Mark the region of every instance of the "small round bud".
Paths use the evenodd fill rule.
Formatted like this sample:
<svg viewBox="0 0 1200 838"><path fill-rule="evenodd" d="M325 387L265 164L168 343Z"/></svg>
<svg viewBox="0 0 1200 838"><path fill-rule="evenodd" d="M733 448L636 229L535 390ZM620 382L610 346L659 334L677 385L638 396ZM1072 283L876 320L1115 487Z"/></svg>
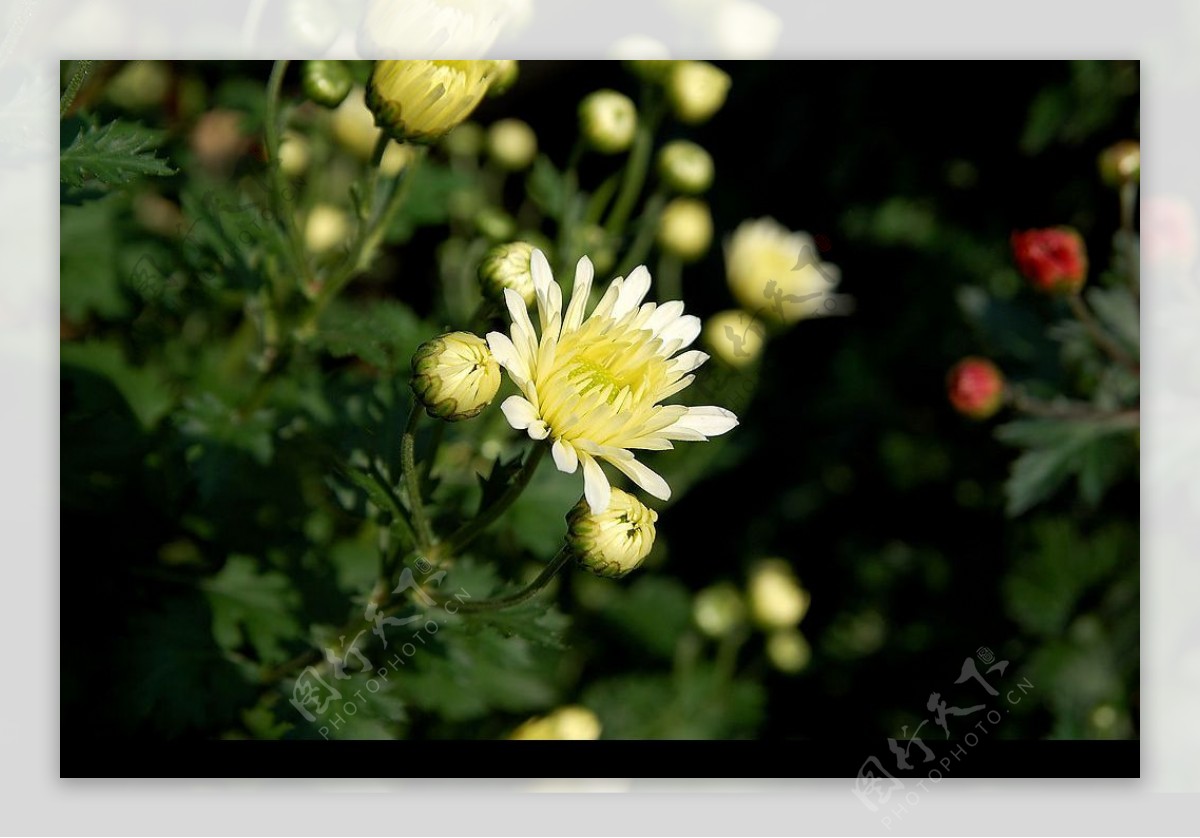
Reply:
<svg viewBox="0 0 1200 838"><path fill-rule="evenodd" d="M999 369L988 359L977 357L967 357L958 362L950 371L947 377L947 387L948 397L954 409L963 415L976 420L985 420L996 414L1003 405L1005 394L1005 380Z"/></svg>
<svg viewBox="0 0 1200 838"><path fill-rule="evenodd" d="M527 306L532 305L536 298L535 289L531 273L530 263L534 245L521 241L497 245L488 250L480 264L478 275L483 293L489 298L498 302L503 302L505 289L511 289L521 297Z"/></svg>
<svg viewBox="0 0 1200 838"><path fill-rule="evenodd" d="M517 229L517 225L514 218L502 209L487 205L479 209L474 218L474 222L478 231L493 242L502 242L515 236Z"/></svg>
<svg viewBox="0 0 1200 838"><path fill-rule="evenodd" d="M665 58L667 51L666 47L661 47L664 58L658 59L629 59L623 61L624 66L635 76L645 82L655 84L663 83L669 76L675 64L681 63L677 60L672 60Z"/></svg>
<svg viewBox="0 0 1200 838"><path fill-rule="evenodd" d="M700 124L711 118L723 105L732 82L728 74L710 63L701 61L678 61L672 68L666 82L667 96L676 117L686 124Z"/></svg>
<svg viewBox="0 0 1200 838"><path fill-rule="evenodd" d="M752 619L762 628L768 630L792 628L799 623L807 611L810 600L809 594L800 586L787 562L781 559L769 559L758 563L751 572L747 591Z"/></svg>
<svg viewBox="0 0 1200 838"><path fill-rule="evenodd" d="M398 143L390 140L379 163L379 171L386 176L393 177L397 175L411 163L416 153L412 145L405 143Z"/></svg>
<svg viewBox="0 0 1200 838"><path fill-rule="evenodd" d="M730 583L724 582L704 589L698 592L693 602L693 619L704 634L715 639L727 636L744 623L746 614L745 604L737 588Z"/></svg>
<svg viewBox="0 0 1200 838"><path fill-rule="evenodd" d="M595 714L587 708L575 704L558 708L545 716L532 718L522 724L510 734L509 740L594 740L599 738L601 731L601 724Z"/></svg>
<svg viewBox="0 0 1200 838"><path fill-rule="evenodd" d="M658 169L660 177L671 189L686 194L699 194L704 192L712 185L714 170L713 159L705 149L695 143L684 140L677 140L667 143L661 150L658 157Z"/></svg>
<svg viewBox="0 0 1200 838"><path fill-rule="evenodd" d="M341 146L363 162L373 160L374 151L380 132L374 123L374 119L364 100L364 90L360 87L355 87L332 113L332 132L335 139Z"/></svg>
<svg viewBox="0 0 1200 838"><path fill-rule="evenodd" d="M579 107L579 120L581 134L593 149L605 154L614 154L627 150L632 143L636 130L638 117L636 107L630 98L613 90L604 89L591 93L582 100Z"/></svg>
<svg viewBox="0 0 1200 838"><path fill-rule="evenodd" d="M568 528L567 542L581 566L598 575L613 578L623 577L641 565L653 546L657 513L644 505L633 495L613 487L609 505L603 513L593 513L585 498L581 499L567 516Z"/></svg>
<svg viewBox="0 0 1200 838"><path fill-rule="evenodd" d="M504 94L514 86L519 77L519 62L515 60L496 60L494 71L489 89L487 94L489 98Z"/></svg>
<svg viewBox="0 0 1200 838"><path fill-rule="evenodd" d="M811 647L801 632L794 629L786 629L773 632L767 637L766 650L768 658L777 669L787 674L795 674L804 669L811 659Z"/></svg>
<svg viewBox="0 0 1200 838"><path fill-rule="evenodd" d="M484 148L485 137L484 130L478 123L469 121L461 124L446 135L442 140L442 145L451 156L460 157L477 157Z"/></svg>
<svg viewBox="0 0 1200 838"><path fill-rule="evenodd" d="M414 355L412 362L413 376L411 384L414 393L430 416L448 421L458 421L476 416L494 399L501 381L500 369L486 342L475 334L460 331L444 334L421 345Z"/></svg>
<svg viewBox="0 0 1200 838"><path fill-rule="evenodd" d="M466 119L487 93L494 71L494 61L418 61L376 61L367 87L366 102L376 118L374 123L398 141L430 142L443 136Z"/></svg>
<svg viewBox="0 0 1200 838"><path fill-rule="evenodd" d="M1107 148L1100 154L1098 163L1101 176L1104 182L1111 186L1118 187L1127 183L1136 183L1140 178L1140 144L1136 141L1127 140L1119 142Z"/></svg>
<svg viewBox="0 0 1200 838"><path fill-rule="evenodd" d="M347 215L343 210L328 204L316 204L310 209L305 226L304 238L307 249L314 253L324 253L347 241L350 229Z"/></svg>
<svg viewBox="0 0 1200 838"><path fill-rule="evenodd" d="M307 98L327 108L335 108L341 104L353 88L353 79L344 62L337 60L309 60L304 63L302 70L302 87Z"/></svg>
<svg viewBox="0 0 1200 838"><path fill-rule="evenodd" d="M703 335L705 343L713 355L732 367L744 367L755 361L764 349L766 331L764 325L749 314L740 310L726 310L709 317L704 326Z"/></svg>
<svg viewBox="0 0 1200 838"><path fill-rule="evenodd" d="M171 68L165 62L148 60L129 61L115 74L105 87L105 96L119 107L132 111L139 111L152 108L162 103L170 89L172 82Z"/></svg>
<svg viewBox="0 0 1200 838"><path fill-rule="evenodd" d="M1012 250L1019 270L1038 291L1051 294L1078 293L1084 285L1088 266L1086 250L1082 238L1077 231L1068 227L1058 227L1013 233L1011 239Z"/></svg>
<svg viewBox="0 0 1200 838"><path fill-rule="evenodd" d="M493 124L489 129L487 135L487 148L489 156L501 169L514 172L524 170L532 164L537 152L537 138L532 128L524 121L517 119L503 119Z"/></svg>
<svg viewBox="0 0 1200 838"><path fill-rule="evenodd" d="M713 234L713 220L707 204L698 199L682 197L671 200L664 209L660 219L657 237L658 245L665 251L685 262L695 261L704 255L710 246Z"/></svg>
<svg viewBox="0 0 1200 838"><path fill-rule="evenodd" d="M308 167L311 157L309 141L302 135L293 131L289 131L284 133L280 142L279 155L279 165L284 174L290 177L298 177L304 173Z"/></svg>

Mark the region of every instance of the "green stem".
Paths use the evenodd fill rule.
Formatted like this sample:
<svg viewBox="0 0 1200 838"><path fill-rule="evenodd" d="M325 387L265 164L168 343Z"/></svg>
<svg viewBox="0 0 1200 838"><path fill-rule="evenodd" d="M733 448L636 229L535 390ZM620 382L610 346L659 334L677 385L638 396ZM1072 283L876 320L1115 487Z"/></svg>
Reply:
<svg viewBox="0 0 1200 838"><path fill-rule="evenodd" d="M93 69L96 62L91 60L80 60L77 67L60 99L60 119L65 116L74 100Z"/></svg>
<svg viewBox="0 0 1200 838"><path fill-rule="evenodd" d="M1129 369L1134 375L1140 375L1139 364L1103 329L1079 294L1072 294L1067 297L1068 303L1077 319L1081 322L1095 343L1115 361Z"/></svg>
<svg viewBox="0 0 1200 838"><path fill-rule="evenodd" d="M1137 296L1140 292L1140 267L1136 233L1134 227L1134 217L1137 201L1138 183L1130 181L1122 184L1119 191L1120 211L1120 238L1125 258L1128 279L1133 293Z"/></svg>
<svg viewBox="0 0 1200 838"><path fill-rule="evenodd" d="M467 613L499 610L516 606L528 600L542 590L555 577L574 555L570 549L564 546L534 580L523 588L511 594L486 600L474 601L458 601L458 610ZM440 600L436 604L443 605L450 601Z"/></svg>
<svg viewBox="0 0 1200 838"><path fill-rule="evenodd" d="M675 300L682 300L682 264L678 257L664 252L660 254L655 280L658 287L658 298L660 303Z"/></svg>
<svg viewBox="0 0 1200 838"><path fill-rule="evenodd" d="M434 540L433 531L423 505L420 487L420 477L415 464L415 433L425 409L418 403L414 403L402 439L401 452L403 473L409 498L409 504L417 537L417 544L422 551L428 550Z"/></svg>
<svg viewBox="0 0 1200 838"><path fill-rule="evenodd" d="M384 494L394 518L401 526L410 542L415 544L419 542L402 504L389 480L383 475L373 460L368 464L368 474Z"/></svg>
<svg viewBox="0 0 1200 838"><path fill-rule="evenodd" d="M648 172L654 135L659 119L660 109L647 97L644 101L644 106L627 163L619 192L605 226L606 231L611 235L617 235L625 226L644 187Z"/></svg>
<svg viewBox="0 0 1200 838"><path fill-rule="evenodd" d="M463 525L452 535L433 550L439 559L455 555L464 548L511 506L528 485L548 447L546 444L536 444L526 457L519 473L503 494L488 507L479 511L475 518Z"/></svg>
<svg viewBox="0 0 1200 838"><path fill-rule="evenodd" d="M304 287L308 287L312 281L311 271L292 209L288 207L284 196L287 188L280 162L281 130L283 121L281 115L281 93L282 83L289 63L288 59L274 62L267 84L267 97L264 132L268 166L271 208L278 222L283 225L290 247L292 261Z"/></svg>
<svg viewBox="0 0 1200 838"><path fill-rule="evenodd" d="M563 191L561 197L562 202L557 241L557 253L560 264L566 267L571 260L568 250L571 243L576 220L576 197L578 193L578 167L586 147L583 137L579 137L573 146L569 156L562 180Z"/></svg>
<svg viewBox="0 0 1200 838"><path fill-rule="evenodd" d="M620 183L620 173L615 173L603 181L592 194L587 206L583 220L584 225L597 224L612 200Z"/></svg>
<svg viewBox="0 0 1200 838"><path fill-rule="evenodd" d="M627 252L615 275L625 276L636 266L644 263L654 242L662 210L666 202L666 196L660 192L656 192L648 200L639 225L637 236ZM660 292L660 299L678 299L678 297L662 297Z"/></svg>
<svg viewBox="0 0 1200 838"><path fill-rule="evenodd" d="M1069 419L1120 420L1137 424L1140 420L1140 411L1136 408L1117 411L1109 411L1099 410L1089 403L1066 401L1048 402L1031 397L1018 387L1010 387L1009 399L1013 408L1022 413L1040 418Z"/></svg>

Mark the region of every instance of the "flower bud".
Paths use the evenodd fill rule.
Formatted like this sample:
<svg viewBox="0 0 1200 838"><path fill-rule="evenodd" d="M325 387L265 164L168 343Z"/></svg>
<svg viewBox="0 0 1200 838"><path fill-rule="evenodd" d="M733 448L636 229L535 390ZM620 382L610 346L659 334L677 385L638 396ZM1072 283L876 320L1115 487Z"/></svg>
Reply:
<svg viewBox="0 0 1200 838"><path fill-rule="evenodd" d="M727 243L725 256L727 280L733 295L744 308L763 320L789 324L819 313L834 298L833 293L840 281L840 273L835 266L822 261L812 238L807 233L789 230L770 217L741 222Z"/></svg>
<svg viewBox="0 0 1200 838"><path fill-rule="evenodd" d="M1136 183L1140 177L1140 146L1137 141L1127 140L1117 143L1107 148L1100 154L1098 163L1101 176L1104 182L1111 186L1118 187L1127 183Z"/></svg>
<svg viewBox="0 0 1200 838"><path fill-rule="evenodd" d="M532 164L537 152L537 138L532 128L524 121L517 119L504 119L495 123L489 128L487 136L487 146L489 157L502 169L514 172L524 170Z"/></svg>
<svg viewBox="0 0 1200 838"><path fill-rule="evenodd" d="M379 164L379 171L387 177L395 177L411 163L416 153L412 145L405 143L399 143L389 140Z"/></svg>
<svg viewBox="0 0 1200 838"><path fill-rule="evenodd" d="M517 231L517 225L515 219L505 211L498 207L487 205L479 209L473 219L477 230L487 238L494 242L501 242L513 238Z"/></svg>
<svg viewBox="0 0 1200 838"><path fill-rule="evenodd" d="M362 161L370 161L373 157L374 149L380 133L379 129L375 126L371 111L366 107L363 88L355 87L332 113L332 132L335 139L341 146Z"/></svg>
<svg viewBox="0 0 1200 838"><path fill-rule="evenodd" d="M751 615L756 624L765 630L789 629L798 624L807 611L810 600L809 594L800 586L787 562L781 559L769 559L758 563L751 572L747 590Z"/></svg>
<svg viewBox="0 0 1200 838"><path fill-rule="evenodd" d="M707 203L694 198L681 197L671 200L664 209L660 219L657 240L659 247L685 262L692 262L703 256L710 246L713 234L713 221Z"/></svg>
<svg viewBox="0 0 1200 838"><path fill-rule="evenodd" d="M489 98L502 95L514 86L519 76L519 62L515 60L497 60L492 78L487 94Z"/></svg>
<svg viewBox="0 0 1200 838"><path fill-rule="evenodd" d="M641 565L653 546L657 513L644 505L633 495L613 487L609 505L603 513L593 513L585 498L581 499L568 514L568 545L581 565L597 575L616 578L624 576Z"/></svg>
<svg viewBox="0 0 1200 838"><path fill-rule="evenodd" d="M512 740L594 740L599 738L601 727L599 720L591 710L576 704L558 708L545 716L532 718L525 722L512 732L508 738Z"/></svg>
<svg viewBox="0 0 1200 838"><path fill-rule="evenodd" d="M666 82L666 88L668 99L677 118L687 124L700 124L711 118L724 104L731 82L729 75L711 63L700 61L678 61L671 69Z"/></svg>
<svg viewBox="0 0 1200 838"><path fill-rule="evenodd" d="M1005 394L1005 380L999 369L988 359L977 357L967 357L958 362L950 371L947 377L948 398L957 412L972 419L983 420L992 417L1003 405Z"/></svg>
<svg viewBox="0 0 1200 838"><path fill-rule="evenodd" d="M1083 240L1077 231L1068 227L1059 227L1012 233L1011 243L1015 260L1020 271L1037 290L1047 293L1078 293L1084 284L1087 271L1087 257Z"/></svg>
<svg viewBox="0 0 1200 838"><path fill-rule="evenodd" d="M712 157L705 149L695 143L684 140L677 140L667 143L661 150L658 157L658 169L661 178L670 188L685 194L699 194L705 192L712 184L714 169Z"/></svg>
<svg viewBox="0 0 1200 838"><path fill-rule="evenodd" d="M376 124L399 141L430 142L444 135L466 119L486 94L494 71L494 61L434 61L417 60L413 61L376 61L367 89L366 103L374 114Z"/></svg>
<svg viewBox="0 0 1200 838"><path fill-rule="evenodd" d="M745 621L746 608L742 598L735 586L727 582L723 582L704 589L698 592L693 602L693 619L704 634L715 639L729 635Z"/></svg>
<svg viewBox="0 0 1200 838"><path fill-rule="evenodd" d="M132 111L145 110L157 106L163 102L171 88L172 76L170 66L162 61L142 60L128 61L112 78L106 86L104 92L108 99L121 108Z"/></svg>
<svg viewBox="0 0 1200 838"><path fill-rule="evenodd" d="M811 659L811 647L801 632L794 629L786 629L773 632L768 636L766 644L766 651L768 658L775 667L782 672L789 674L794 674L804 669Z"/></svg>
<svg viewBox="0 0 1200 838"><path fill-rule="evenodd" d="M337 207L327 204L316 204L310 209L305 226L304 238L307 249L314 253L323 253L345 242L349 234L349 223L346 213Z"/></svg>
<svg viewBox="0 0 1200 838"><path fill-rule="evenodd" d="M532 304L536 298L530 265L533 247L530 243L519 241L493 246L485 255L479 267L478 276L483 294L496 302L503 302L505 289L511 289L521 297L527 306Z"/></svg>
<svg viewBox="0 0 1200 838"><path fill-rule="evenodd" d="M674 66L681 62L677 60L665 59L646 59L627 59L622 62L629 72L643 81L656 84L664 82L670 74ZM661 54L667 54L666 48L654 42L650 42L646 45L657 51L661 46Z"/></svg>
<svg viewBox="0 0 1200 838"><path fill-rule="evenodd" d="M709 317L704 326L703 335L705 343L713 355L732 367L744 367L756 360L761 353L765 342L765 326L752 316L741 310L726 310Z"/></svg>
<svg viewBox="0 0 1200 838"><path fill-rule="evenodd" d="M309 164L311 156L309 142L303 135L287 130L280 141L279 156L279 165L284 174L290 177L298 177L303 174Z"/></svg>
<svg viewBox="0 0 1200 838"><path fill-rule="evenodd" d="M625 95L612 90L605 89L591 93L582 100L579 107L580 132L591 147L601 153L612 154L627 150L632 143L636 131L638 115L634 103Z"/></svg>
<svg viewBox="0 0 1200 838"><path fill-rule="evenodd" d="M304 63L302 70L302 87L307 98L327 108L335 108L343 102L353 87L353 79L344 62L336 60L309 60Z"/></svg>
<svg viewBox="0 0 1200 838"><path fill-rule="evenodd" d="M483 128L476 122L469 121L461 124L450 132L443 138L442 143L447 152L452 156L459 157L477 157L484 147L485 137Z"/></svg>
<svg viewBox="0 0 1200 838"><path fill-rule="evenodd" d="M430 416L448 421L457 421L477 416L495 397L501 381L499 366L485 340L471 333L462 331L444 334L421 345L412 359L413 378L411 384L413 391Z"/></svg>

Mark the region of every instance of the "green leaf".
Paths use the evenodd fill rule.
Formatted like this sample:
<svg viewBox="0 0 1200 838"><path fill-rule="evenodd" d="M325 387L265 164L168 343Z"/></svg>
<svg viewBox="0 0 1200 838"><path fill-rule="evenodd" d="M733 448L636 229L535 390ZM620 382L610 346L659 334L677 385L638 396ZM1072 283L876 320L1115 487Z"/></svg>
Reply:
<svg viewBox="0 0 1200 838"><path fill-rule="evenodd" d="M542 154L535 160L527 181L527 188L529 196L545 214L553 218L559 218L564 210L565 185L563 176L546 155Z"/></svg>
<svg viewBox="0 0 1200 838"><path fill-rule="evenodd" d="M1140 350L1140 307L1129 289L1123 286L1106 288L1092 287L1084 294L1099 320L1105 327L1123 346L1137 357Z"/></svg>
<svg viewBox="0 0 1200 838"><path fill-rule="evenodd" d="M367 305L337 304L331 306L323 319L316 342L335 357L355 357L375 367L386 376L395 375L409 368L412 356L424 338L429 336L427 329L407 305L394 301L378 301Z"/></svg>
<svg viewBox="0 0 1200 838"><path fill-rule="evenodd" d="M118 213L127 205L124 196L114 196L79 206L63 206L60 211L60 293L63 314L72 321L80 321L93 314L105 319L117 319L129 314L129 301L122 292L117 266L119 243L122 239L118 224Z"/></svg>
<svg viewBox="0 0 1200 838"><path fill-rule="evenodd" d="M402 176L412 179L406 186L408 192L388 231L388 240L394 243L406 241L417 227L442 225L448 221L455 193L469 189L473 186L473 181L467 173L455 171L430 159L426 158Z"/></svg>
<svg viewBox="0 0 1200 838"><path fill-rule="evenodd" d="M679 639L690 625L692 611L690 594L687 588L674 579L656 576L641 576L624 595L617 598L602 612L604 617L629 637L635 646L667 659L673 657Z"/></svg>
<svg viewBox="0 0 1200 838"><path fill-rule="evenodd" d="M161 143L161 135L134 123L117 120L100 127L80 128L73 141L60 155L60 181L72 187L81 187L96 181L109 186L124 185L141 176L167 176L175 173L166 160L156 156L153 149Z"/></svg>
<svg viewBox="0 0 1200 838"><path fill-rule="evenodd" d="M129 363L122 348L114 342L93 340L83 343L63 343L60 348L60 360L62 364L97 373L111 381L125 399L138 418L143 429L151 430L170 409L174 399L161 373L156 367L148 366L136 367Z"/></svg>
<svg viewBox="0 0 1200 838"><path fill-rule="evenodd" d="M281 663L289 657L283 643L300 636L301 628L295 614L299 601L299 596L286 576L276 571L259 572L255 560L248 556L230 556L224 568L216 576L201 583L212 609L212 626L215 639L226 651L236 651L247 643L253 647L260 662L270 664Z"/></svg>

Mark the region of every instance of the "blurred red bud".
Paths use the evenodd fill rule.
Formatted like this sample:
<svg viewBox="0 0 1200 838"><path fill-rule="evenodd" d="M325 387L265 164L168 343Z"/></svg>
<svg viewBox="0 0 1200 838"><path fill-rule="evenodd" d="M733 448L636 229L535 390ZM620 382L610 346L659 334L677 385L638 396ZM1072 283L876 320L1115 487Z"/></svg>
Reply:
<svg viewBox="0 0 1200 838"><path fill-rule="evenodd" d="M950 402L959 413L976 420L983 420L991 417L999 410L1004 401L1005 381L1002 373L990 360L978 357L967 357L958 362L950 371L947 378L947 389Z"/></svg>
<svg viewBox="0 0 1200 838"><path fill-rule="evenodd" d="M1020 271L1037 290L1047 293L1077 293L1083 286L1087 270L1087 256L1082 238L1077 231L1067 226L1012 233L1011 241L1014 257Z"/></svg>

